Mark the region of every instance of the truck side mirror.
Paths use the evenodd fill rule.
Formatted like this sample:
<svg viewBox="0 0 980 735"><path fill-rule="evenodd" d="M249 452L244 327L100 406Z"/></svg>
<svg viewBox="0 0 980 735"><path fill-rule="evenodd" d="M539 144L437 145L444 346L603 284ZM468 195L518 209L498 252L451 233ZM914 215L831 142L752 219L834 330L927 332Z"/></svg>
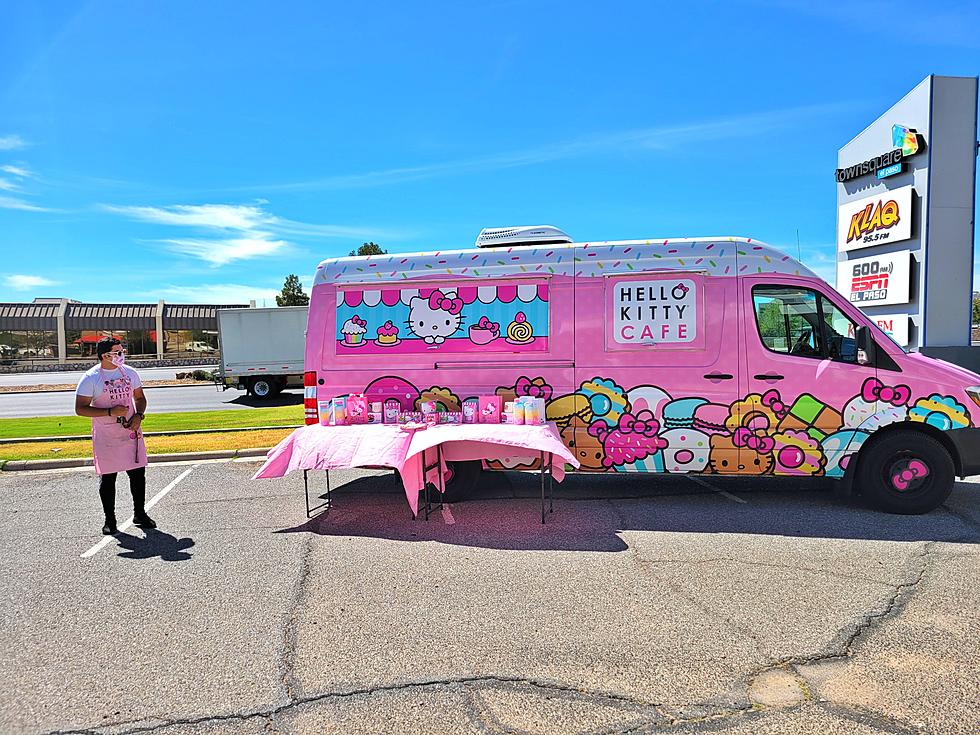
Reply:
<svg viewBox="0 0 980 735"><path fill-rule="evenodd" d="M857 352L857 363L865 365L874 363L876 352L876 344L871 334L870 329L866 326L862 325L857 327L855 337Z"/></svg>

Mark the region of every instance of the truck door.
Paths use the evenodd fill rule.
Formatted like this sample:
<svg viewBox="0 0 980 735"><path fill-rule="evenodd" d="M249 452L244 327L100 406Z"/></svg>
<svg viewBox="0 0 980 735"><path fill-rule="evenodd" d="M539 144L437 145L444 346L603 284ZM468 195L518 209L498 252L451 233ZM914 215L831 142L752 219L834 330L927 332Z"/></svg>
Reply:
<svg viewBox="0 0 980 735"><path fill-rule="evenodd" d="M696 473L710 471L714 464L735 470L739 453L725 440L726 428L739 387L737 278L715 277L697 272L637 270L596 277L576 277L576 394L553 403L550 417L559 422L586 470L603 471Z"/></svg>
<svg viewBox="0 0 980 735"><path fill-rule="evenodd" d="M879 398L894 395L893 379L881 384L875 366L860 364L855 335L858 322L849 313L855 310L825 284L810 279L773 275L740 278L745 319L744 366L744 397L740 403L741 463L763 461L772 474L790 476L842 476L849 457L882 421Z"/></svg>

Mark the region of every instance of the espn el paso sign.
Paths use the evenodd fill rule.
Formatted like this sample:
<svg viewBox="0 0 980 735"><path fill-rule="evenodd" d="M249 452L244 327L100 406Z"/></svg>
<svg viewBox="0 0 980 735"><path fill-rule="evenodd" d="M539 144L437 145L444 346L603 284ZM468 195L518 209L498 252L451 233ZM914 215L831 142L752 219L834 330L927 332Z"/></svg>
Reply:
<svg viewBox="0 0 980 735"><path fill-rule="evenodd" d="M849 251L884 243L890 243L910 239L912 235L913 186L910 185L841 205L838 210L838 221L837 246L839 251Z"/></svg>
<svg viewBox="0 0 980 735"><path fill-rule="evenodd" d="M838 262L837 290L857 306L872 306L909 303L910 292L911 252L907 250L891 254Z"/></svg>

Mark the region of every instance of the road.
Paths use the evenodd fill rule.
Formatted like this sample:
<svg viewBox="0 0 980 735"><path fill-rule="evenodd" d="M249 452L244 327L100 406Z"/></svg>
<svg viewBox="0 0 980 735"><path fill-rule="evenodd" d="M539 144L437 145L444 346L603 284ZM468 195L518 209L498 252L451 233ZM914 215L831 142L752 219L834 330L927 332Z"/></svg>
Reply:
<svg viewBox="0 0 980 735"><path fill-rule="evenodd" d="M0 386L52 385L71 384L76 384L84 371L74 371L70 372L4 373L0 373ZM177 372L188 372L196 369L213 370L218 366L210 366L171 367L161 368L138 368L140 375L143 381L158 380L174 380Z"/></svg>
<svg viewBox="0 0 980 735"><path fill-rule="evenodd" d="M271 400L259 401L248 396L242 391L235 390L219 391L212 385L196 385L198 386L145 388L149 412L168 412L200 411L235 409L247 409L256 407L301 404L303 399L302 390L288 390ZM74 411L74 394L70 392L47 392L43 393L12 393L0 394L0 418L15 418L71 415Z"/></svg>
<svg viewBox="0 0 980 735"><path fill-rule="evenodd" d="M923 517L890 516L869 510L814 481L709 479L707 488L684 477L570 477L556 492L555 512L543 527L538 521L535 477L516 474L490 476L474 498L435 513L430 521L411 521L403 493L389 475L335 472L335 507L329 514L305 519L301 476L253 482L254 462L150 466L148 495L171 488L151 512L161 527L153 532L130 529L99 548L101 519L91 472L0 473L0 681L0 729L3 733L80 731L171 735L241 733L612 733L628 732L795 733L975 733L980 705L980 484L959 483L945 507ZM124 478L119 493L120 520L128 497Z"/></svg>

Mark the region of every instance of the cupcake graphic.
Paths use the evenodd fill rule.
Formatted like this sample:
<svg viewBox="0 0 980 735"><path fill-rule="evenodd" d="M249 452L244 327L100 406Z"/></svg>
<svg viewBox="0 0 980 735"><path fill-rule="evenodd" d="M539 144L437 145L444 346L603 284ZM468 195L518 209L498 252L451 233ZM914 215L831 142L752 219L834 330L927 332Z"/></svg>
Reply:
<svg viewBox="0 0 980 735"><path fill-rule="evenodd" d="M533 329L524 312L518 312L515 316L514 321L509 324L506 331L506 342L515 345L525 345L530 343L534 340Z"/></svg>
<svg viewBox="0 0 980 735"><path fill-rule="evenodd" d="M344 337L343 342L344 345L352 347L364 345L364 337L366 330L367 321L360 318L356 314L345 322L341 330Z"/></svg>
<svg viewBox="0 0 980 735"><path fill-rule="evenodd" d="M377 329L377 335L376 344L383 346L392 346L398 344L400 341L398 336L399 332L398 328L394 326L391 320L387 320L382 326Z"/></svg>

